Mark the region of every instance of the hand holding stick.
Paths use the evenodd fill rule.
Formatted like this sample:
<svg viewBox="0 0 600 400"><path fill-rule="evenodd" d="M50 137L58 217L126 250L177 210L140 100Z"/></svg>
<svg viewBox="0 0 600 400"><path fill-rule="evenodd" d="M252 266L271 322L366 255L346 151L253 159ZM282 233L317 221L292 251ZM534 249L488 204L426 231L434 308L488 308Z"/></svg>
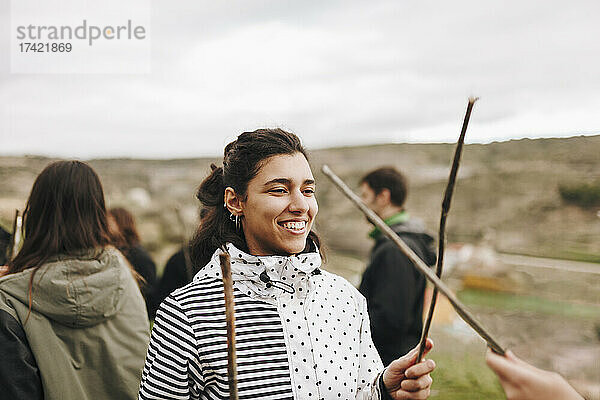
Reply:
<svg viewBox="0 0 600 400"><path fill-rule="evenodd" d="M488 344L496 353L503 355L504 351L502 347L497 342L458 299L455 295L435 274L412 250L379 216L363 203L359 197L326 165L323 165L322 171L365 215L377 228L399 247L401 251L405 254L418 270L424 274L426 278L430 280L439 291L446 296L457 312L459 316L477 332Z"/></svg>
<svg viewBox="0 0 600 400"><path fill-rule="evenodd" d="M573 387L572 388L564 378L557 373L539 369L521 360L517 357L509 350L504 357L499 356L488 350L486 357L487 364L497 375L508 400L526 400L549 399L574 400L585 400Z"/></svg>
<svg viewBox="0 0 600 400"><path fill-rule="evenodd" d="M441 280L445 247L445 235L446 219L449 211L454 188L459 167L462 150L471 112L474 105L478 98L470 97L468 103L467 110L464 119L460 136L457 143L454 155L453 163L451 169L442 204L442 210L440 220L438 239L438 252L437 261L436 274ZM428 313L419 344L419 352L417 358L417 362L421 361L432 320L438 294L437 288L434 288Z"/></svg>
<svg viewBox="0 0 600 400"><path fill-rule="evenodd" d="M234 303L233 287L231 275L230 260L229 254L224 253L219 255L220 264L223 278L225 302L227 333L227 345L228 367L228 379L230 396L229 398L233 400L238 400L237 383L236 345L235 344L235 326Z"/></svg>

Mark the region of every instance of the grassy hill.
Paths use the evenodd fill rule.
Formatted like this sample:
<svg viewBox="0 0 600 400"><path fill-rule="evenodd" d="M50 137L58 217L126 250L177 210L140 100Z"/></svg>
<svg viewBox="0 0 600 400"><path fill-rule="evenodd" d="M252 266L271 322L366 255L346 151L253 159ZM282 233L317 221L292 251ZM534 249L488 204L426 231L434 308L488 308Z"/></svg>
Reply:
<svg viewBox="0 0 600 400"><path fill-rule="evenodd" d="M479 242L485 240L501 251L600 262L600 219L597 215L600 206L583 208L565 203L558 191L558 186L600 182L600 135L559 139L529 139L487 144L473 144L465 146L461 168L448 221L448 241ZM320 173L320 167L326 163L354 189L366 171L385 165L395 165L409 177L410 188L407 206L412 215L423 218L432 231L437 231L441 201L454 149L453 144L389 144L383 145L324 149L311 152L311 160L317 181L317 196L320 208L317 228L334 254L344 253L352 258L364 258L371 244L366 235L370 228L360 212ZM122 205L131 208L137 216L144 242L161 261L177 246L182 229L177 222L174 207L179 206L187 223L186 234L192 234L198 206L194 196L197 186L209 170L212 158L167 160L107 159L89 161L101 177L110 206ZM35 176L52 160L46 157L0 157L0 223L7 227L16 207L23 208Z"/></svg>

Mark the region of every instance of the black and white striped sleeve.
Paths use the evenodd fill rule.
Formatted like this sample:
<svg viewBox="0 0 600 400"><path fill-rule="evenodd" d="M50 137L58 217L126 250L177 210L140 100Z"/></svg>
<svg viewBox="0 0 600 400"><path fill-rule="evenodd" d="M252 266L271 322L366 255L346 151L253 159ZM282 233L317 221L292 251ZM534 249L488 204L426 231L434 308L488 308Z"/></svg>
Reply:
<svg viewBox="0 0 600 400"><path fill-rule="evenodd" d="M197 345L193 329L187 317L176 298L171 295L164 300L157 312L145 361L139 393L139 400L162 399L197 399L203 390L204 382L202 371L197 358Z"/></svg>

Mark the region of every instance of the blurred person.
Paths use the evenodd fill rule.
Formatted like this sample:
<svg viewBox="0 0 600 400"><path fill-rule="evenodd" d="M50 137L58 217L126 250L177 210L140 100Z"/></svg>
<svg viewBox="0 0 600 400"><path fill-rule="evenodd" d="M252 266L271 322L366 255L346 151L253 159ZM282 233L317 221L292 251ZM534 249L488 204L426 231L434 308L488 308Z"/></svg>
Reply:
<svg viewBox="0 0 600 400"><path fill-rule="evenodd" d="M149 325L142 297L130 266L121 253L111 245L102 186L96 173L87 164L77 161L59 161L50 164L36 177L24 213L24 234L22 247L14 259L8 262L8 273L0 279L0 390L2 398L15 400L24 399L69 400L136 399L149 336Z"/></svg>
<svg viewBox="0 0 600 400"><path fill-rule="evenodd" d="M192 261L202 267L191 283L175 291L165 299L157 312L140 387L140 399L228 399L227 348L224 299L219 256L224 250L230 254L235 303L235 323L239 398L316 399L423 399L429 396L432 381L429 374L436 366L431 359L416 364L416 350L394 361L385 370L372 343L365 299L348 281L322 269L319 238L312 228L318 209L315 194L315 181L304 149L297 136L279 129L262 129L243 133L224 149L223 167L212 166L212 171L199 187L197 197L208 211L192 242Z"/></svg>
<svg viewBox="0 0 600 400"><path fill-rule="evenodd" d="M191 277L188 276L188 268L186 264L185 256L183 247L182 247L168 259L163 270L163 273L161 277L157 282L151 299L152 303L150 306L149 317L153 320L159 305L173 291L191 282Z"/></svg>
<svg viewBox="0 0 600 400"><path fill-rule="evenodd" d="M140 237L136 227L135 218L126 208L117 207L109 209L109 215L113 220L122 238L121 243L118 247L136 271L143 279L141 286L142 295L146 301L147 306L147 310L149 317L153 317L152 305L153 301L152 297L156 286L156 266L150 255L140 243Z"/></svg>
<svg viewBox="0 0 600 400"><path fill-rule="evenodd" d="M424 295L426 284L425 278L402 251L376 227L368 234L375 242L370 255L370 261L363 274L359 290L366 297L369 313L373 341L385 366L418 344L421 335ZM422 221L409 215L404 206L407 195L407 182L403 174L391 167L383 167L367 173L361 180L360 191L363 202L370 208L428 265L433 265L437 259L433 246L434 239L426 232Z"/></svg>
<svg viewBox="0 0 600 400"><path fill-rule="evenodd" d="M162 275L157 282L153 297L152 312L149 316L153 319L160 304L171 292L191 282L194 274L198 272L191 262L189 258L191 250L190 245L187 243L183 245L187 247L187 257L183 246L169 258L164 267ZM200 225L202 222L202 218L206 216L207 210L201 207L200 212Z"/></svg>
<svg viewBox="0 0 600 400"><path fill-rule="evenodd" d="M562 376L557 373L539 369L523 361L514 355L511 351L507 351L505 356L501 356L488 349L486 356L486 363L497 375L504 390L508 400L544 400L548 399L559 400L583 400L583 397L576 392L566 381Z"/></svg>

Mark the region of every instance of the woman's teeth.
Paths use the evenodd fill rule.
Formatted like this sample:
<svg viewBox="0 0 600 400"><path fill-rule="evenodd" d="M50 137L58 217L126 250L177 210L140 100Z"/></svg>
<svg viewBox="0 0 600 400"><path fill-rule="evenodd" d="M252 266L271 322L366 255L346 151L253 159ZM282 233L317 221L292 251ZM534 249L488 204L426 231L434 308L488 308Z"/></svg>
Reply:
<svg viewBox="0 0 600 400"><path fill-rule="evenodd" d="M285 228L291 230L295 230L299 231L304 229L306 225L306 223L305 221L301 221L299 222L285 222L281 225Z"/></svg>

